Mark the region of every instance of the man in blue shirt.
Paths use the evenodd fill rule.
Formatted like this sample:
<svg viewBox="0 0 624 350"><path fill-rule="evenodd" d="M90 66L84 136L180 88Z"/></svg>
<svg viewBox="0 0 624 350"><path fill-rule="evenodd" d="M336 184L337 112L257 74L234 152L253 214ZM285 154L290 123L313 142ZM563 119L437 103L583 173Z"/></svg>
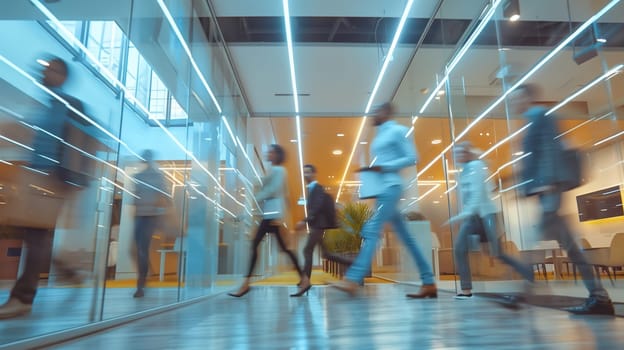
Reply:
<svg viewBox="0 0 624 350"><path fill-rule="evenodd" d="M333 286L352 295L356 293L359 286L369 269L377 247L384 223L390 222L417 264L423 284L418 293L406 295L412 298L437 298L437 290L431 266L420 250L407 228L398 207L403 192L403 182L399 171L405 168L416 165L417 157L414 143L407 135L408 129L392 120L393 107L389 102L378 107L372 120L374 125L378 129L375 137L371 144L371 159L375 160L373 166L361 170L377 172L380 178L380 188L377 192L374 214L365 225L361 233L363 243L358 255L347 272L344 280Z"/></svg>

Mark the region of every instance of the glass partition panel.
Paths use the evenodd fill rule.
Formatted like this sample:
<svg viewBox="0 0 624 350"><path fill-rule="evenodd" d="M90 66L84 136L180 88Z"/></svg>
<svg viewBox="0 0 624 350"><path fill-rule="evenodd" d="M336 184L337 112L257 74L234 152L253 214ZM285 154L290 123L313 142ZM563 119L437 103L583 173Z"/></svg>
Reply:
<svg viewBox="0 0 624 350"><path fill-rule="evenodd" d="M2 197L3 209L1 245L10 253L9 261L2 263L2 299L10 299L15 312L31 316L9 320L11 331L2 333L1 343L42 335L101 320L104 288L112 222L116 222L114 202L118 192L115 178L119 171L118 154L131 150L120 138L121 105L116 81L122 59L121 47L125 40L115 21L99 22L94 12L93 20L100 24L100 32L87 43L84 35L91 23L68 13L64 9L33 1L6 9L0 24L4 31L21 34L3 40L0 46L0 76L3 91L2 110ZM131 11L129 7L117 9L122 17ZM6 318L10 310L5 304L0 310ZM23 18L28 12L41 21L36 21ZM23 40L28 40L29 45L23 45Z"/></svg>

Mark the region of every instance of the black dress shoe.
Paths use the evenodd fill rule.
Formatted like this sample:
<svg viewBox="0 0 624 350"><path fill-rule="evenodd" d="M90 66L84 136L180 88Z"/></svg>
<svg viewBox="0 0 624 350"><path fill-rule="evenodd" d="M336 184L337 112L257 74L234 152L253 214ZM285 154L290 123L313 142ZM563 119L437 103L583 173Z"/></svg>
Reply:
<svg viewBox="0 0 624 350"><path fill-rule="evenodd" d="M614 315L614 308L611 299L604 300L600 300L594 296L590 296L583 304L578 306L570 307L563 309L571 313L581 315Z"/></svg>
<svg viewBox="0 0 624 350"><path fill-rule="evenodd" d="M140 298L144 297L144 291L141 287L140 289L137 289L133 296L135 298Z"/></svg>
<svg viewBox="0 0 624 350"><path fill-rule="evenodd" d="M525 301L523 297L519 296L506 295L496 299L494 300L500 305L508 309L515 310L519 310L521 307L520 303L524 301Z"/></svg>

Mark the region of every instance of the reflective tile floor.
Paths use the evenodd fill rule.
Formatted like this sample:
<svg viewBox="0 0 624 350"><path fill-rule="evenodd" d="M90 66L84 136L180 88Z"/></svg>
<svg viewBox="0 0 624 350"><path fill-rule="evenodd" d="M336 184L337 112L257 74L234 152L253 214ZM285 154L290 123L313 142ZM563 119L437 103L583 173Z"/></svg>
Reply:
<svg viewBox="0 0 624 350"><path fill-rule="evenodd" d="M200 303L127 324L111 330L57 345L53 349L331 349L608 349L624 349L624 319L599 316L579 317L552 309L528 307L516 312L504 309L484 299L454 300L451 293L440 293L439 299L411 300L404 297L405 292L414 292L416 287L405 285L381 284L366 286L355 299L327 287L314 286L307 297L293 298L288 297L296 288L271 286L253 288L251 292L242 298L234 298L221 294Z"/></svg>
<svg viewBox="0 0 624 350"><path fill-rule="evenodd" d="M108 319L174 303L178 300L190 299L202 295L218 294L233 287L218 286L210 289L194 290L190 289L179 291L175 288L147 288L145 297L140 299L133 299L134 288L113 288L106 290L103 295L101 290L95 291L91 288L39 288L31 315L29 315L8 320L0 320L0 346L15 341L31 337L64 330L88 324L94 320L102 319ZM4 303L8 298L9 288L0 291L0 303ZM104 299L103 305L95 301Z"/></svg>

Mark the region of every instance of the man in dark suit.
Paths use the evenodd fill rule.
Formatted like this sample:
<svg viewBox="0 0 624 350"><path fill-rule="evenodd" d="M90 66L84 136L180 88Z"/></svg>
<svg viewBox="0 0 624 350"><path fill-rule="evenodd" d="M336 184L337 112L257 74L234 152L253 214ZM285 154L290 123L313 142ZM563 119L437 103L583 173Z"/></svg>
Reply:
<svg viewBox="0 0 624 350"><path fill-rule="evenodd" d="M326 195L322 186L316 181L316 168L310 164L306 164L303 169L304 173L304 178L307 184L307 199L306 204L307 212L307 216L304 220L297 222L296 229L299 231L305 229L306 222L311 230L305 247L303 251L305 260L303 271L309 277L311 276L312 266L312 258L314 249L316 245L320 244L324 253L323 238L324 230L332 227L333 225L325 212L324 203Z"/></svg>

